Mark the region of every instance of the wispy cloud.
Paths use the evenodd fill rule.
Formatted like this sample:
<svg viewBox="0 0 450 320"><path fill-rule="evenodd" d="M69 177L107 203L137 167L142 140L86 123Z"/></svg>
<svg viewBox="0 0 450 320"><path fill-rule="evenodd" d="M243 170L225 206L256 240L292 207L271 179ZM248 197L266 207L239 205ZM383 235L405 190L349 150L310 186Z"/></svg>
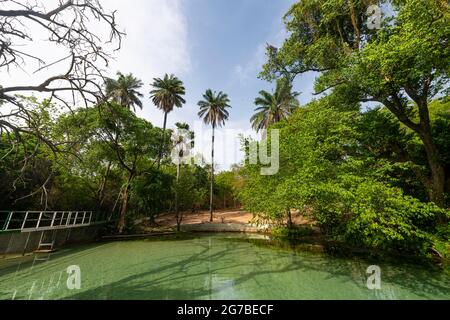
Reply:
<svg viewBox="0 0 450 320"><path fill-rule="evenodd" d="M131 72L137 77L143 80L145 85L142 91L144 95L144 107L142 111L138 111L138 115L147 119L156 125L162 125L163 113L156 109L149 98L150 84L155 77L162 77L165 73L174 74L182 79L192 71L192 61L189 44L189 31L182 0L133 0L131 5L129 1L117 0L101 0L106 9L117 10L118 24L125 27L126 37L115 62L111 64L111 74L118 70L127 73ZM169 125L182 120L170 115Z"/></svg>
<svg viewBox="0 0 450 320"><path fill-rule="evenodd" d="M188 38L188 27L182 5L182 0L135 0L131 1L115 0L100 0L101 4L106 11L115 11L119 28L125 31L127 35L123 40L120 51L115 52L114 60L109 62L108 74L113 77L118 70L125 73L130 72L145 82L145 93L149 92L149 84L154 77L158 77L167 72L183 76L189 73L191 69L191 61ZM32 72L39 67L31 63L12 70L8 73L3 72L0 76L0 83L9 85L38 84L48 77L67 72L69 61L64 63L58 63L35 74ZM21 48L30 55L38 55L44 58L48 64L68 55L68 50L45 41L49 33L42 32L41 28L30 28L29 32L34 41ZM87 24L106 42L109 34L107 24L92 22ZM59 0L46 0L44 4L47 11L58 5ZM147 95L144 100L147 110L143 115L148 118L151 105ZM107 44L103 43L109 52L113 50ZM99 61L99 66L102 70L105 66Z"/></svg>
<svg viewBox="0 0 450 320"><path fill-rule="evenodd" d="M125 26L127 35L124 40L123 47L118 56L117 61L113 66L134 73L144 79L150 79L165 73L187 74L191 68L191 60L188 43L188 26L183 11L181 0L135 0L131 3L121 0L102 0L103 5L108 8L117 10L119 24Z"/></svg>
<svg viewBox="0 0 450 320"><path fill-rule="evenodd" d="M259 45L253 56L246 64L242 65L237 65L233 67L234 76L238 79L240 83L244 85L248 84L248 81L256 78L262 67L265 61L266 43Z"/></svg>
<svg viewBox="0 0 450 320"><path fill-rule="evenodd" d="M263 66L266 61L266 48L267 44L279 47L282 43L286 36L285 30L278 24L273 27L273 30L267 38L265 42L259 44L256 49L252 56L245 64L241 64L234 66L233 71L235 78L243 85L248 84L248 81L257 77Z"/></svg>

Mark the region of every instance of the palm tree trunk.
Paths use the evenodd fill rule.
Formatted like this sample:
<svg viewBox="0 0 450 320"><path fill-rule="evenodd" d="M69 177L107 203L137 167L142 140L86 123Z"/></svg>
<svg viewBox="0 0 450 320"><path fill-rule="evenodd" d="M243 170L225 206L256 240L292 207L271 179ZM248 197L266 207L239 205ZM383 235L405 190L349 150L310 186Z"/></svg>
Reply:
<svg viewBox="0 0 450 320"><path fill-rule="evenodd" d="M214 175L214 153L215 133L215 128L213 125L212 130L212 142L211 161L211 175L210 194L210 222L213 222L213 195Z"/></svg>
<svg viewBox="0 0 450 320"><path fill-rule="evenodd" d="M179 232L181 229L181 225L182 217L180 216L179 209L178 190L178 186L180 175L180 163L178 163L177 166L177 173L176 180L177 186L175 194L175 210L177 226L177 231Z"/></svg>
<svg viewBox="0 0 450 320"><path fill-rule="evenodd" d="M160 166L162 155L163 150L165 142L165 134L167 122L167 118L168 114L166 111L164 117L163 129L162 138L158 155L157 169L159 170L160 168Z"/></svg>

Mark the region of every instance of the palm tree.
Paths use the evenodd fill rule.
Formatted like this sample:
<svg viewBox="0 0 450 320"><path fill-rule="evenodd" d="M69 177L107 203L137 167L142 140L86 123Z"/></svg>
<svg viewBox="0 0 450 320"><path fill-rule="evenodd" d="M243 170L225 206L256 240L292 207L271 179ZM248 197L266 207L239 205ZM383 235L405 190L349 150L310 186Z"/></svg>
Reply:
<svg viewBox="0 0 450 320"><path fill-rule="evenodd" d="M164 147L165 139L165 134L167 122L167 115L173 110L175 106L181 108L186 101L185 101L183 97L185 94L185 89L183 85L183 82L173 75L165 74L164 79L158 78L154 78L154 81L152 85L154 89L150 92L151 98L154 104L160 109L164 112L163 134L159 152L158 157L158 169L159 169L162 156L162 152Z"/></svg>
<svg viewBox="0 0 450 320"><path fill-rule="evenodd" d="M112 101L130 110L132 107L135 113L137 105L140 109L144 108L141 99L144 95L138 91L143 86L143 82L135 77L131 74L125 75L120 72L117 72L117 79L106 78L105 83L105 93L107 101ZM106 170L97 194L100 208L103 204L106 185L111 171L112 162L108 161Z"/></svg>
<svg viewBox="0 0 450 320"><path fill-rule="evenodd" d="M141 110L143 106L141 99L144 96L138 90L143 86L143 82L135 77L131 74L125 75L120 72L117 72L117 79L107 78L105 82L106 90L106 98L115 102L129 109L133 108L134 111L136 111L135 107L138 106Z"/></svg>
<svg viewBox="0 0 450 320"><path fill-rule="evenodd" d="M289 116L299 105L297 98L300 94L297 92L292 92L292 85L286 80L277 82L275 93L272 94L264 90L259 92L260 96L256 98L254 104L259 107L255 108L255 113L250 119L253 128L257 131L267 129L272 124L285 119L289 117Z"/></svg>
<svg viewBox="0 0 450 320"><path fill-rule="evenodd" d="M176 180L175 199L175 213L177 225L177 231L180 232L181 224L183 217L179 210L179 183L181 171L181 166L183 162L183 157L189 156L191 148L193 148L195 136L193 131L190 131L190 126L185 123L181 123L177 122L176 125L177 130L174 135L172 140L173 144L173 156L175 156L177 168Z"/></svg>
<svg viewBox="0 0 450 320"><path fill-rule="evenodd" d="M210 197L210 222L213 222L213 195L214 173L214 152L215 132L215 128L224 125L226 120L228 120L229 114L226 108L231 108L230 104L229 106L230 101L226 93L221 92L217 93L211 91L213 90L208 89L203 96L204 100L198 101L198 106L200 107L200 111L198 112L198 116L203 119L206 124L211 124L212 128L212 140L211 163L211 174Z"/></svg>

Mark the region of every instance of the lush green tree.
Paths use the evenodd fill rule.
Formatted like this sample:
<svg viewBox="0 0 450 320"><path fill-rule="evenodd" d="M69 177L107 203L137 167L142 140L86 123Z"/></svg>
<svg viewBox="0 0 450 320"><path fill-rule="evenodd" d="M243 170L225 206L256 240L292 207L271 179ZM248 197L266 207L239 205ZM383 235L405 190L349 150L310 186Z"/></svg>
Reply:
<svg viewBox="0 0 450 320"><path fill-rule="evenodd" d="M127 75L122 74L121 72L117 72L117 79L107 78L105 82L105 95L107 99L112 101L129 109L133 108L134 111L136 111L136 106L142 109L143 105L141 99L144 95L138 91L144 86L142 81L134 77L131 73Z"/></svg>
<svg viewBox="0 0 450 320"><path fill-rule="evenodd" d="M147 121L137 117L132 113L118 105L107 104L101 111L100 116L100 130L98 134L106 137L106 143L114 153L116 162L127 174L126 182L123 187L122 196L122 202L118 225L118 232L121 233L125 225L125 219L127 212L130 195L130 191L133 180L143 171L147 168L148 162L148 157L155 159L157 156L157 149L158 141L161 133L159 129L154 127Z"/></svg>
<svg viewBox="0 0 450 320"><path fill-rule="evenodd" d="M149 217L151 222L155 224L155 218L160 214L168 211L173 200L174 196L172 185L174 184L174 176L162 170L157 170L153 168L144 172L136 178L132 186L132 193L134 201L137 207L135 211Z"/></svg>
<svg viewBox="0 0 450 320"><path fill-rule="evenodd" d="M259 92L260 96L256 98L254 104L258 107L255 109L255 113L250 119L253 128L257 131L268 129L270 125L287 118L299 105L297 98L300 93L292 92L292 84L286 79L283 78L279 80L278 79L274 95L264 90Z"/></svg>
<svg viewBox="0 0 450 320"><path fill-rule="evenodd" d="M215 180L215 185L216 189L217 189L215 193L217 196L216 206L220 208L226 209L230 207L237 208L238 203L237 200L237 193L239 192L241 185L241 177L238 170L231 170L229 171L223 171L216 175Z"/></svg>
<svg viewBox="0 0 450 320"><path fill-rule="evenodd" d="M211 162L211 173L210 196L210 221L213 222L213 197L214 175L214 153L215 133L215 129L224 125L226 120L228 120L229 114L227 108L231 108L230 104L229 106L230 101L226 93L220 92L216 93L209 89L208 89L203 96L203 100L199 101L198 105L200 109L198 116L203 119L206 124L210 124L212 127L212 139Z"/></svg>
<svg viewBox="0 0 450 320"><path fill-rule="evenodd" d="M166 74L163 78L155 78L152 85L154 89L150 93L153 103L160 109L164 112L163 132L158 160L158 167L159 169L162 156L162 152L164 147L165 135L168 114L173 111L174 107L181 108L186 102L183 97L185 94L185 89L182 81L173 75Z"/></svg>
<svg viewBox="0 0 450 320"><path fill-rule="evenodd" d="M268 61L261 75L268 80L282 76L292 79L298 75L313 71L321 73L316 82L316 92L337 95L348 103L373 101L381 103L403 124L416 133L424 145L429 171L427 190L431 200L442 206L444 202L444 193L446 177L445 166L441 161L441 152L433 135L430 119L429 101L448 90L448 74L450 62L450 49L448 45L450 13L448 1L436 0L418 0L380 1L395 14L382 20L380 30L372 28L368 23L367 9L374 2L368 1L340 0L308 0L295 3L284 18L289 36L280 49L268 47Z"/></svg>
<svg viewBox="0 0 450 320"><path fill-rule="evenodd" d="M403 141L396 136L401 131L396 118L387 118L395 121L382 128L386 134L385 140L370 141L368 129L380 126L380 118L373 117L372 112L391 115L379 109L365 113L357 111L342 111L329 107L327 98L313 102L297 111L286 121L276 124L274 128L280 129L280 172L273 176L264 176L260 174L261 166L247 164L242 171L245 183L239 195L246 209L252 212L261 220L274 220L284 224L288 210L294 209L321 228L322 232L330 238L366 248L426 255L440 250L447 237L440 235L439 221L447 227L449 223L449 212L431 203L425 203L407 194L397 185L405 185L402 175L390 172L393 167L400 164L401 153L396 154L399 142L400 149L404 149Z"/></svg>
<svg viewBox="0 0 450 320"><path fill-rule="evenodd" d="M97 175L103 178L98 182L100 190L104 188L106 175L111 168L111 164L118 169L118 174L122 183L116 203L120 199L120 209L118 225L118 233L122 232L124 227L131 195L130 191L135 178L150 168L157 157L159 141L162 132L145 120L137 117L132 111L116 103L106 103L98 106L80 110L74 114L70 114L66 120L65 128L80 128L86 136L86 142L80 146L84 152L85 160L92 159L97 166L102 171L106 170L106 174L101 173ZM77 130L71 134L77 134L79 130Z"/></svg>
<svg viewBox="0 0 450 320"><path fill-rule="evenodd" d="M198 172L199 168L197 166L183 165L183 169L181 170L177 181L174 185L175 194L177 194L177 207L178 213L176 213L177 225L177 230L180 231L182 222L184 217L183 212L190 211L196 206L204 202L205 197L207 193L207 184L203 183L202 185L199 185L198 176Z"/></svg>

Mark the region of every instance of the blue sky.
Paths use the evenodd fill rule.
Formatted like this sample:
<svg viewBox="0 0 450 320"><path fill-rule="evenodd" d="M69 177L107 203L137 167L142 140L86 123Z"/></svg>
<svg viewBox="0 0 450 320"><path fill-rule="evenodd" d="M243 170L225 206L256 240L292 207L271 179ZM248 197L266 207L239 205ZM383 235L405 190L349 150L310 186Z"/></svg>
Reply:
<svg viewBox="0 0 450 320"><path fill-rule="evenodd" d="M181 109L177 109L169 115L168 126L173 127L176 122L188 122L197 133L196 152L202 153L208 162L210 151L210 129L201 125L197 115L197 103L207 88L227 93L231 101L230 119L216 139L216 159L219 169L226 169L242 160L243 154L239 152L239 134L249 135L252 131L249 120L255 108L253 102L261 89L273 91L273 84L256 78L265 60L265 47L267 43L277 46L281 45L286 35L284 29L282 18L295 0L184 0L136 0L127 2L129 7L132 1L138 8L137 16L118 0L108 1L108 7L118 9L119 21L128 34L117 62L117 68L124 72L132 72L146 83L144 111L138 113L156 125L161 126L163 114L152 105L148 96L149 84L154 76L161 77L165 73L173 73L183 80L187 90L186 105ZM314 77L309 76L296 81L294 90L302 92L299 101L303 104L311 100L312 96Z"/></svg>
<svg viewBox="0 0 450 320"><path fill-rule="evenodd" d="M186 11L190 50L192 62L192 69L185 79L189 92L188 99L195 104L206 87L224 91L230 95L233 107L230 122L247 122L246 126L254 109L253 102L261 89L272 90L273 84L260 80L257 76L265 59L265 43L280 45L285 36L282 16L295 1L291 0L266 1L256 0L226 1L213 0L192 0L186 3ZM298 82L298 91L312 91L311 82L304 86ZM304 95L302 100L311 98Z"/></svg>
<svg viewBox="0 0 450 320"><path fill-rule="evenodd" d="M244 154L240 153L238 134L253 135L249 120L255 108L253 102L261 89L273 91L273 84L261 80L257 78L265 59L266 42L279 47L286 37L282 17L296 0L99 0L106 10L117 10L117 24L128 34L122 44L122 48L115 56L107 71L110 76L114 76L117 71L132 73L144 82L144 109L137 114L156 125L162 127L163 115L149 100L150 83L154 77L162 77L166 73L173 73L183 80L187 90L186 105L181 109L174 110L169 116L168 126L173 128L176 122L188 122L196 132L197 140L196 152L202 153L208 162L210 153L210 129L202 125L197 116L198 109L197 104L207 88L227 93L231 100L230 118L224 130L218 133L216 148L217 161L219 169L226 169L242 160ZM7 74L0 75L0 80L11 84L38 83L50 75L66 71L67 66L59 64L36 74L19 69ZM26 49L31 53L43 50L49 64L68 54L51 46L46 41L36 41ZM295 82L295 90L301 92L300 101L303 105L312 99L314 76L306 76ZM59 0L46 0L42 2L48 10L55 6ZM108 32L101 26L95 25L99 33L103 33L106 43ZM34 33L34 39L44 39L45 35ZM27 69L34 70L31 64Z"/></svg>
<svg viewBox="0 0 450 320"><path fill-rule="evenodd" d="M217 135L216 146L217 161L220 169L227 169L232 164L241 161L243 155L239 151L238 133L249 134L251 129L249 120L255 108L253 102L259 91L263 89L271 91L274 85L257 78L265 59L265 45L268 43L279 46L285 37L284 25L281 19L295 0L242 0L238 1L206 0L172 1L156 0L153 7L149 5L148 10L155 9L163 2L173 10L177 18L175 29L179 31L184 48L179 47L175 49L167 48L166 55L178 55L180 50L183 52L175 65L158 57L161 61L159 65L168 65L163 72L174 73L184 81L187 91L186 106L171 113L169 117L169 127L178 121L188 122L197 132L197 151L202 153L209 162L210 146L210 133L206 126L199 132L199 121L197 117L197 103L205 90L209 88L227 93L231 100L230 118L224 130ZM295 90L302 92L301 103L305 103L311 99L313 77L307 77L296 82ZM162 124L162 113L154 107L146 95L145 108L141 115L158 125ZM154 31L147 30L142 36L145 41L151 41L156 35ZM158 32L173 32L173 28L168 21L165 28L158 28ZM149 50L147 57L152 60L153 53ZM147 83L151 80L144 76L143 80Z"/></svg>

